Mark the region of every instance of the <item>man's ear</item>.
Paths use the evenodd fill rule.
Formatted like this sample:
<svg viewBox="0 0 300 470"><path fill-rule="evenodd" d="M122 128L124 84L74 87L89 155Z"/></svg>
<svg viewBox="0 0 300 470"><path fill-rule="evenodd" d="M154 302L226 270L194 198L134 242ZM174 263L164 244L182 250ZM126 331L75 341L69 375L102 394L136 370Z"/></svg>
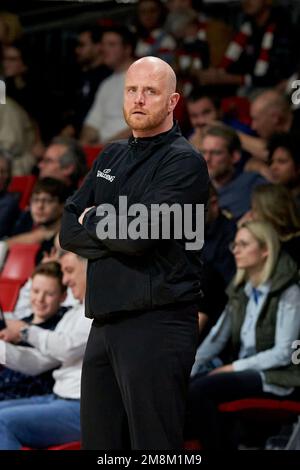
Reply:
<svg viewBox="0 0 300 470"><path fill-rule="evenodd" d="M232 154L233 159L233 163L235 164L239 162L241 158L241 152L237 150L235 150Z"/></svg>
<svg viewBox="0 0 300 470"><path fill-rule="evenodd" d="M169 112L173 111L175 108L180 98L180 94L176 92L175 92L171 94L169 100Z"/></svg>

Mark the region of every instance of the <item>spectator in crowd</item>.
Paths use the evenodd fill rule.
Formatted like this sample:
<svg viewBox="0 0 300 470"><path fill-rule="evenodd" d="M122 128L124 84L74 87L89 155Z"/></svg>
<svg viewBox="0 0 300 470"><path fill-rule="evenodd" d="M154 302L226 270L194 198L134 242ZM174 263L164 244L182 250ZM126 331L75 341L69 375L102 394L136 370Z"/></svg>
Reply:
<svg viewBox="0 0 300 470"><path fill-rule="evenodd" d="M31 243L40 243L41 247L37 255L36 262L40 262L44 252L50 252L53 246L55 235L59 231L64 204L68 194L67 189L64 183L53 178L44 178L37 181L33 189L30 205L30 209L21 214L12 232L12 236L5 240L9 249L15 244L20 243L30 244Z"/></svg>
<svg viewBox="0 0 300 470"><path fill-rule="evenodd" d="M193 132L188 140L198 149L202 148L203 130L210 124L212 124L221 118L220 102L218 98L213 96L208 88L202 87L193 90L187 98L186 103L189 117L193 130Z"/></svg>
<svg viewBox="0 0 300 470"><path fill-rule="evenodd" d="M197 83L196 73L200 70L208 67L210 62L209 51L209 46L207 42L206 31L206 22L201 22L199 14L189 7L188 9L175 11L168 15L168 25L166 26L176 39L177 45L175 52L174 62L173 66L179 81L178 86L184 96L188 96L193 88Z"/></svg>
<svg viewBox="0 0 300 470"><path fill-rule="evenodd" d="M271 223L277 232L283 247L297 263L300 269L300 214L295 202L290 192L286 187L280 185L266 184L261 186L257 186L252 193L251 211L247 217L254 220L265 221Z"/></svg>
<svg viewBox="0 0 300 470"><path fill-rule="evenodd" d="M279 134L275 134L270 140L268 144L269 158L269 163L273 182L277 184L281 184L287 187L291 192L300 207L300 139L294 134L283 133Z"/></svg>
<svg viewBox="0 0 300 470"><path fill-rule="evenodd" d="M220 121L234 128L237 132L241 131L246 134L253 133L249 126L242 122L234 116L234 112L223 112L221 98L216 93L216 89L213 87L195 87L186 99L188 113L191 124L193 128L193 132L189 139L192 144L197 148L200 149L202 145L203 131L207 125L216 123L216 121Z"/></svg>
<svg viewBox="0 0 300 470"><path fill-rule="evenodd" d="M173 61L174 53L176 47L176 43L174 39L163 27L166 17L166 8L161 0L138 0L137 7L137 20L135 28L135 31L137 35L137 43L135 51L135 57L140 58L146 56L155 56L161 58L169 63Z"/></svg>
<svg viewBox="0 0 300 470"><path fill-rule="evenodd" d="M291 348L294 341L300 338L300 318L298 308L300 300L300 290L298 284L298 269L293 260L285 253L280 251L279 239L273 227L265 222L249 222L239 228L233 246L233 250L237 267L237 273L228 291L229 299L223 314L198 349L192 372L193 379L190 384L187 427L187 434L199 437L205 449L214 450L236 448L238 442L233 442L233 435L221 420L217 404L248 397L259 397L285 399L291 399L299 394L300 380L300 370L298 365L292 364ZM210 373L204 376L197 373L207 361L219 355L224 349L229 344L229 355L225 365L216 368Z"/></svg>
<svg viewBox="0 0 300 470"><path fill-rule="evenodd" d="M205 262L211 264L214 270L222 277L224 290L231 280L235 272L235 266L234 259L229 247L235 236L236 230L236 226L235 222L226 216L226 212L222 212L219 206L218 194L212 183L210 186L209 201L206 220L205 233L205 241L202 252L202 257Z"/></svg>
<svg viewBox="0 0 300 470"><path fill-rule="evenodd" d="M80 139L83 145L99 145L115 139L128 137L130 133L125 121L122 110L123 106L123 94L125 79L125 73L133 61L133 57L136 41L134 36L126 27L120 26L107 28L102 37L103 62L115 72L112 75L102 82L96 94L94 102L85 119Z"/></svg>
<svg viewBox="0 0 300 470"><path fill-rule="evenodd" d="M66 286L62 284L62 273L59 264L55 262L43 263L37 267L32 275L32 282L30 294L31 310L32 314L22 319L27 325L37 325L41 328L54 330L57 324L61 319L67 308L61 307L61 303L65 300L66 294ZM43 373L34 377L23 373L17 372L8 368L2 368L0 371L0 401L4 400L28 397L35 395L43 395L51 392L54 384L51 371ZM15 324L14 320L6 320L7 328L0 331L0 339L9 342L16 340L13 330ZM26 342L19 342L18 344L24 346L31 346Z"/></svg>
<svg viewBox="0 0 300 470"><path fill-rule="evenodd" d="M293 37L291 21L285 9L272 7L270 0L243 0L241 5L244 15L240 28L229 45L218 68L212 68L206 71L201 71L199 75L201 84L220 85L246 86L247 88L272 86L278 83L285 77L289 77L293 69L294 60L292 43Z"/></svg>
<svg viewBox="0 0 300 470"><path fill-rule="evenodd" d="M40 178L51 177L59 180L65 183L68 186L70 193L76 190L80 181L85 175L87 171L86 158L81 146L72 138L60 136L62 137L54 137L46 149L42 158L39 163L39 174Z"/></svg>
<svg viewBox="0 0 300 470"><path fill-rule="evenodd" d="M216 322L223 310L227 302L226 287L231 280L235 272L235 266L234 259L229 247L233 240L236 232L236 224L225 216L221 211L218 204L218 197L217 192L211 183L209 191L209 198L205 229L205 243L202 250L203 271L201 277L201 285L202 295L198 303L199 313L198 311L200 336L200 341L204 338L211 328Z"/></svg>
<svg viewBox="0 0 300 470"><path fill-rule="evenodd" d="M83 305L86 283L86 261L73 254L65 252L61 258L61 264L64 284L71 287L74 295L80 302L77 306L66 312L53 331L43 329L36 325L29 325L21 321L16 321L12 330L17 337L25 341L33 347L16 346L0 340L0 362L10 369L34 376L51 369L58 367L53 373L54 385L52 393L46 395L14 400L5 400L0 405L0 449L17 450L24 446L40 449L67 442L80 440L80 385L82 360L91 324L90 320L84 317L84 309Z"/></svg>
<svg viewBox="0 0 300 470"><path fill-rule="evenodd" d="M13 312L5 312L6 318L19 319L23 319L31 315L32 312L31 307L30 299L30 295L32 284L32 280L30 277L25 284L21 288L19 292L18 298ZM57 234L54 240L54 245L50 252L51 253L44 252L42 259L40 264L44 263L55 262L59 262L59 258L61 250ZM74 297L70 288L68 288L66 292L66 299L62 303L62 307L65 307L69 308L75 306L78 302Z"/></svg>
<svg viewBox="0 0 300 470"><path fill-rule="evenodd" d="M256 172L246 172L238 173L235 167L241 156L241 146L239 138L236 132L226 125L218 124L207 128L204 132L201 151L207 163L210 177L218 193L220 209L229 211L235 220L237 220L250 209L250 203L251 193L255 186L265 182L264 178Z"/></svg>
<svg viewBox="0 0 300 470"><path fill-rule="evenodd" d="M102 39L103 29L96 25L95 26L85 27L78 33L77 45L75 49L77 63L79 68L76 75L72 77L72 83L68 80L66 93L68 96L68 115L66 119L65 126L62 132L65 135L69 135L75 137L79 135L84 119L88 111L92 106L95 96L97 90L102 81L111 74L111 70L103 63L102 44Z"/></svg>
<svg viewBox="0 0 300 470"><path fill-rule="evenodd" d="M8 187L11 180L12 172L12 155L4 149L0 148L0 239L9 236L12 228L18 215L19 211L18 204L18 200L14 194L8 192Z"/></svg>
<svg viewBox="0 0 300 470"><path fill-rule="evenodd" d="M8 45L3 48L3 68L7 95L16 101L28 114L33 121L36 129L37 138L41 137L43 139L48 139L55 134L56 126L56 115L57 111L55 108L54 98L47 89L41 78L37 79L35 73L32 50L23 38Z"/></svg>
<svg viewBox="0 0 300 470"><path fill-rule="evenodd" d="M247 135L241 132L239 134L242 145L242 147L254 157L266 163L268 157L267 144L268 141L274 133L287 132L293 132L293 115L288 101L282 93L274 89L271 89L260 92L253 100L250 107L250 111L252 122L252 129L257 132L257 137Z"/></svg>
<svg viewBox="0 0 300 470"><path fill-rule="evenodd" d="M12 173L14 176L19 175L26 175L30 173L36 162L32 152L32 148L36 139L36 131L33 123L26 111L13 100L7 96L5 105L0 105L0 144L2 148L8 151L12 154Z"/></svg>

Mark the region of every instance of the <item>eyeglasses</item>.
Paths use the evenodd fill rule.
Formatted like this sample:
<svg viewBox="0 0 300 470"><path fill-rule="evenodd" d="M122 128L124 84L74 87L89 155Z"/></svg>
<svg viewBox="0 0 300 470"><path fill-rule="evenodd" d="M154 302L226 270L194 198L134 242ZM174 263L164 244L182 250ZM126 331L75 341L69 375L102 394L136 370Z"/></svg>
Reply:
<svg viewBox="0 0 300 470"><path fill-rule="evenodd" d="M229 248L232 253L236 248L241 248L243 249L250 245L250 243L242 240L238 242L232 242L229 244Z"/></svg>
<svg viewBox="0 0 300 470"><path fill-rule="evenodd" d="M43 205L49 205L55 203L53 202L57 202L57 198L55 197L37 197L33 196L31 199L31 204L39 204L39 203Z"/></svg>

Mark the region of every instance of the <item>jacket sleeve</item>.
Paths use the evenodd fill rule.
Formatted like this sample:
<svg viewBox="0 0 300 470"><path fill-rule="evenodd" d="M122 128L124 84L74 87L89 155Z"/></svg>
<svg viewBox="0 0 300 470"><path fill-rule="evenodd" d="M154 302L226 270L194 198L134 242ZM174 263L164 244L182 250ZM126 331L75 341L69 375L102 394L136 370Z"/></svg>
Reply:
<svg viewBox="0 0 300 470"><path fill-rule="evenodd" d="M83 223L85 229L92 239L96 241L100 239L107 249L112 252L118 252L129 255L142 255L148 251L161 239L161 227L163 216L156 217L154 214L153 204L159 205L164 204L169 207L173 204L179 204L183 210L183 204L188 204L193 205L193 211L196 204L202 204L206 205L208 194L208 176L207 167L204 159L199 158L192 154L183 154L178 157L173 156L163 166L159 168L151 184L146 190L139 203L143 205L147 210L145 215L137 215L147 228L148 237L138 238L132 237L128 230L128 237L127 235L127 229L137 216L129 214L129 216L118 213L114 214L98 215L100 206L88 212L85 217ZM109 232L105 232L105 237L99 236L99 223L105 221L110 228ZM159 237L151 237L150 233L159 233ZM171 226L171 231L170 238L172 238L173 229Z"/></svg>
<svg viewBox="0 0 300 470"><path fill-rule="evenodd" d="M105 256L107 251L99 239L94 239L90 236L85 228L77 220L86 208L94 205L94 194L93 185L94 171L95 163L93 167L86 177L82 185L78 191L66 201L62 221L59 239L60 239L60 244L63 249L73 252L84 258L91 259L97 259Z"/></svg>

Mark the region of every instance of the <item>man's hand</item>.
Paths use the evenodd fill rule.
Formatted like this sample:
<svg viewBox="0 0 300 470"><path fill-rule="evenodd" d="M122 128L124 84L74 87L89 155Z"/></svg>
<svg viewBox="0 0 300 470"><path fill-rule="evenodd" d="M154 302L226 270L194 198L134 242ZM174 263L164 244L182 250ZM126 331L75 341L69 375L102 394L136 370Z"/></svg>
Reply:
<svg viewBox="0 0 300 470"><path fill-rule="evenodd" d="M7 342L16 343L20 342L21 339L20 334L20 330L26 326L28 326L28 324L22 321L18 320L6 320L7 327L4 329L0 331L0 339L1 339Z"/></svg>
<svg viewBox="0 0 300 470"><path fill-rule="evenodd" d="M78 219L79 224L82 225L83 223L83 219L86 213L90 210L96 206L92 206L90 207L85 209Z"/></svg>
<svg viewBox="0 0 300 470"><path fill-rule="evenodd" d="M208 375L211 375L219 373L229 372L233 372L234 370L232 364L227 364L229 365L226 365L216 368L209 373Z"/></svg>

